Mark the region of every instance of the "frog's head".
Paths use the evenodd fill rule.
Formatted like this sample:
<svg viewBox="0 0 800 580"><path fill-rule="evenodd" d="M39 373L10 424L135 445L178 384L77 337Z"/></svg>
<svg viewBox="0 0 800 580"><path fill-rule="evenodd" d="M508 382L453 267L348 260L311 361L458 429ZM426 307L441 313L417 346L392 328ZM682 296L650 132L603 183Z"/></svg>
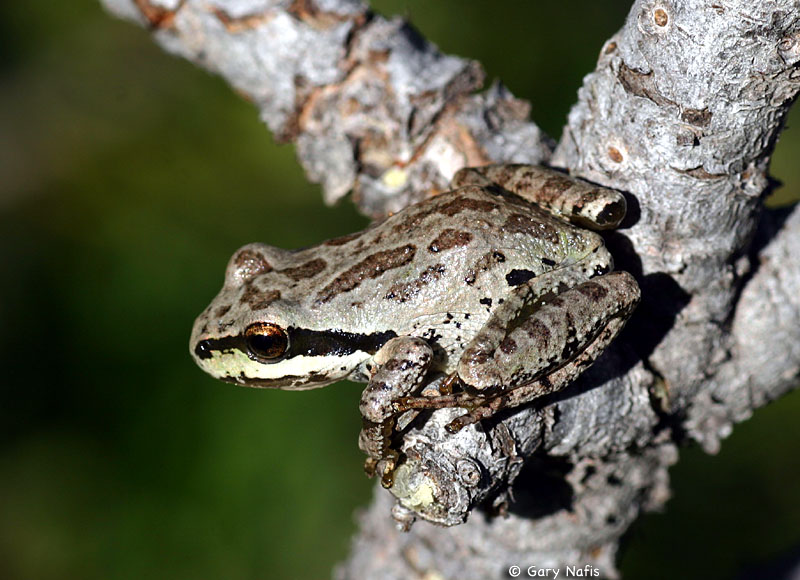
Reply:
<svg viewBox="0 0 800 580"><path fill-rule="evenodd" d="M290 389L308 389L322 386L346 377L371 355L369 340L358 341L359 335L345 332L327 319L326 313L312 310L308 298L314 288L314 272L321 270L304 256L305 251L293 252L261 244L250 244L237 251L228 263L223 289L195 322L190 343L191 354L201 368L214 377L241 385Z"/></svg>

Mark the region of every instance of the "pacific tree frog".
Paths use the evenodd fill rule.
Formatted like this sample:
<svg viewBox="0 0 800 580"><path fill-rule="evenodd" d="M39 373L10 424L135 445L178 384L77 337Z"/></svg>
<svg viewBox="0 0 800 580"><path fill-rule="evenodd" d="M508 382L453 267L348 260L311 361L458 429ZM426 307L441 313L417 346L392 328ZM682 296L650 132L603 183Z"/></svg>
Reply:
<svg viewBox="0 0 800 580"><path fill-rule="evenodd" d="M630 273L613 271L613 261L600 236L577 225L603 230L616 227L625 215L625 199L617 192L589 184L553 170L523 165L501 165L459 170L448 191L409 207L363 231L292 252L258 243L240 248L228 263L223 289L195 322L190 349L200 367L213 376L239 385L297 390L320 387L344 379L368 383L361 397L362 428L359 444L367 456L368 474L379 474L385 487L391 487L393 471L402 460L396 442L398 417L410 409L462 407L466 412L448 426L452 431L566 386L587 368L620 331L640 299L639 288Z"/></svg>

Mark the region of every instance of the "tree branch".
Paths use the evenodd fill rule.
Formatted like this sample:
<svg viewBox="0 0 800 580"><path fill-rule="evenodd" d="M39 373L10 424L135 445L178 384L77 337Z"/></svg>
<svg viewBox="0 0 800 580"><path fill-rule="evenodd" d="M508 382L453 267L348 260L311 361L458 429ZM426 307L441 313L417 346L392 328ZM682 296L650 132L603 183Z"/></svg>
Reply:
<svg viewBox="0 0 800 580"><path fill-rule="evenodd" d="M506 509L505 487L516 480L506 519L474 512L466 524L444 529L421 522L407 534L398 532L387 515L394 499L381 489L366 513L350 559L337 570L338 577L410 578L436 572L442 577L481 578L501 576L511 564L559 567L589 564L613 578L617 540L642 510L660 508L669 496L667 468L677 459L676 445L686 433L713 453L734 424L796 384L800 361L800 269L791 251L800 243L800 210L762 213L769 158L786 114L800 87L800 14L796 0L732 0L714 5L700 0L636 0L623 28L603 46L595 72L588 75L551 162L574 174L628 193L630 210L624 229L607 238L620 267L635 274L643 287L643 303L625 333L578 382L559 395L450 435L442 427L460 411L444 408L409 429L402 443L408 459L392 492L439 523L460 523L479 503L489 511ZM282 139L296 141L299 158L311 179L322 181L329 202L353 189L355 202L368 215L383 216L442 188L459 167L495 161L541 163L550 160L551 142L527 119L528 107L497 84L484 94L474 94L484 76L478 64L441 54L406 25L372 15L357 0L103 0L111 10L151 27L162 46L218 73L257 104L267 125Z"/></svg>
<svg viewBox="0 0 800 580"><path fill-rule="evenodd" d="M537 164L549 157L553 144L534 124L528 122L529 104L515 99L499 84L483 94L472 94L483 82L484 73L477 62L442 54L400 19L389 21L371 13L357 0L103 0L110 11L151 27L158 42L167 50L223 76L235 88L257 104L263 120L281 141L295 141L298 158L312 181L323 183L326 201L332 203L352 190L355 201L364 214L379 218L446 187L455 171L466 165L480 165L498 159Z"/></svg>
<svg viewBox="0 0 800 580"><path fill-rule="evenodd" d="M739 319L747 315L736 302L746 280L759 265L748 252L768 185L767 166L782 123L800 85L800 36L796 1L736 2L714 7L697 0L635 3L622 30L605 44L596 71L586 78L553 161L579 175L632 194L641 212L638 221L624 233L635 256L618 251L623 268L639 273L645 300L638 317L640 334L648 334L640 325L664 319L666 332L651 348L638 351L662 384L659 394L664 409L674 417L689 415L688 432L710 452L719 448L719 438L730 431L730 421L719 424L720 429L697 428L708 414L720 417L710 395L719 388L730 392L729 370L717 377L724 362L750 356L737 350L737 337L729 332L734 309ZM786 307L797 308L797 299L790 296ZM753 332L739 324L739 333ZM760 336L769 346L773 337ZM784 319L776 328L787 327Z"/></svg>

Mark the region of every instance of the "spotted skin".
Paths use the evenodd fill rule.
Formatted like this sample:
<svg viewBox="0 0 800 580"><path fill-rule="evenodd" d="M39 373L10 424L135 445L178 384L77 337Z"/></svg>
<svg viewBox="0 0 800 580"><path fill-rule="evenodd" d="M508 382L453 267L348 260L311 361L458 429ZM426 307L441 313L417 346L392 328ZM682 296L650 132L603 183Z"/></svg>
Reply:
<svg viewBox="0 0 800 580"><path fill-rule="evenodd" d="M624 199L619 193L589 184L552 170L526 166L493 166L459 171L452 189L408 208L362 231L293 252L262 244L248 244L231 257L221 292L195 322L190 349L198 365L213 376L239 385L296 390L320 387L345 378L368 383L360 402L364 425L359 444L368 456L367 471L380 475L384 485L391 485L393 469L404 460L397 451L397 436L418 409L458 406L469 410L451 425L452 430L565 387L596 358L620 330L640 298L637 284L628 273L611 273L614 263L600 236L565 220L600 229L615 227L624 216Z"/></svg>
<svg viewBox="0 0 800 580"><path fill-rule="evenodd" d="M443 231L432 241L428 247L428 252L436 253L457 247L468 245L474 236L470 233L465 231L459 231L449 228Z"/></svg>

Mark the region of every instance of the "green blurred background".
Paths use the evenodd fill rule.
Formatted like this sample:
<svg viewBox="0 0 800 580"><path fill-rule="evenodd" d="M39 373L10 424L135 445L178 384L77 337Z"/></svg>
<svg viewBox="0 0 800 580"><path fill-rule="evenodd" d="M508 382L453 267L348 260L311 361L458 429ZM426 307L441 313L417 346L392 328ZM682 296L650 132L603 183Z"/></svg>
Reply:
<svg viewBox="0 0 800 580"><path fill-rule="evenodd" d="M276 147L251 106L230 91L222 81L160 51L143 29L112 19L92 0L61 2L3 2L0 12L0 344L3 373L0 418L0 579L189 579L324 578L347 553L355 509L369 501L371 484L361 473L362 457L357 449L359 385L347 384L301 393L239 389L206 378L189 359L186 343L193 319L218 290L227 258L239 245L256 240L293 248L352 231L367 223L347 204L325 209L317 186L307 184L289 146ZM675 494L665 514L644 516L626 536L621 564L627 578L725 578L800 546L800 507L796 498L800 476L800 392L767 407L737 429L716 458L689 447L673 471ZM557 3L380 0L372 5L385 14L405 14L445 51L479 59L492 77L501 77L516 95L533 101L533 118L556 138L584 74L592 69L603 41L619 27L630 4L626 1ZM786 183L783 200L800 198L800 136L790 129L776 152L773 173Z"/></svg>

